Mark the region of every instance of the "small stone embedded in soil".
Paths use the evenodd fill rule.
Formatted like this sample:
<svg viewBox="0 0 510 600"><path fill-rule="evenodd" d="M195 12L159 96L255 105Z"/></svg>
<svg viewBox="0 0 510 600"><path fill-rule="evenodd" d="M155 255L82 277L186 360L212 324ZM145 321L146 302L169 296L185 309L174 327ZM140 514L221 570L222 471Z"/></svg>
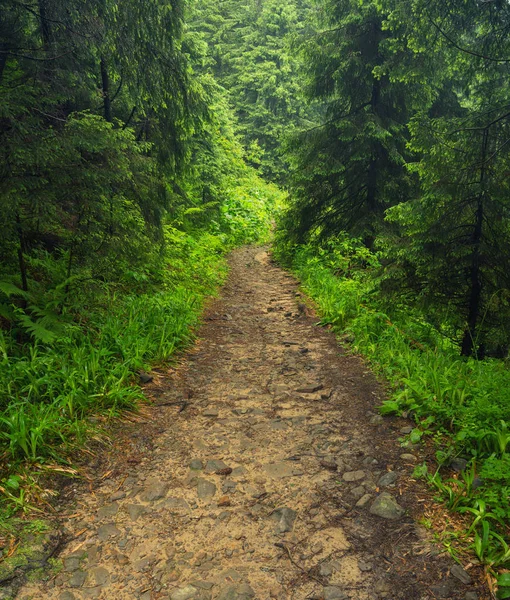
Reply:
<svg viewBox="0 0 510 600"><path fill-rule="evenodd" d="M453 576L468 586L471 582L471 577L460 565L456 564L450 569L451 575Z"/></svg>
<svg viewBox="0 0 510 600"><path fill-rule="evenodd" d="M401 460L405 461L403 462L408 462L415 463L417 460L416 456L413 455L409 453L404 453L400 455Z"/></svg>
<svg viewBox="0 0 510 600"><path fill-rule="evenodd" d="M75 595L68 591L65 591L59 595L59 600L76 600L76 599Z"/></svg>
<svg viewBox="0 0 510 600"><path fill-rule="evenodd" d="M105 541L111 537L116 537L120 535L120 530L113 524L105 524L98 528L97 533L98 537L101 541Z"/></svg>
<svg viewBox="0 0 510 600"><path fill-rule="evenodd" d="M119 509L119 505L118 504L114 502L114 503L104 506L99 509L97 513L98 519L110 518L115 516L117 513Z"/></svg>
<svg viewBox="0 0 510 600"><path fill-rule="evenodd" d="M323 389L323 384L308 384L310 385L305 385L301 386L295 390L298 393L303 393L310 394L314 393Z"/></svg>
<svg viewBox="0 0 510 600"><path fill-rule="evenodd" d="M147 512L147 508L143 505L135 504L131 504L126 506L126 508L130 518L133 521L135 521L141 516Z"/></svg>
<svg viewBox="0 0 510 600"><path fill-rule="evenodd" d="M365 472L361 470L356 470L358 471L353 471L344 473L342 477L344 481L349 482L354 482L359 481L365 478Z"/></svg>
<svg viewBox="0 0 510 600"><path fill-rule="evenodd" d="M365 488L362 486L357 486L350 491L351 496L352 496L356 499L354 500L358 500L361 498L365 495Z"/></svg>
<svg viewBox="0 0 510 600"><path fill-rule="evenodd" d="M82 587L86 579L87 575L88 574L84 571L76 571L73 575L69 581L69 586L73 588L78 588Z"/></svg>
<svg viewBox="0 0 510 600"><path fill-rule="evenodd" d="M170 594L170 600L189 600L196 597L199 591L195 587L191 585L187 585L186 587L180 588L176 590Z"/></svg>
<svg viewBox="0 0 510 600"><path fill-rule="evenodd" d="M397 519L403 516L406 510L400 506L392 495L386 492L382 492L374 501L370 509L370 513L385 519Z"/></svg>
<svg viewBox="0 0 510 600"><path fill-rule="evenodd" d="M212 474L217 472L218 471L229 468L222 460L218 460L214 459L212 460L208 460L205 467L205 473L208 474Z"/></svg>
<svg viewBox="0 0 510 600"><path fill-rule="evenodd" d="M226 587L221 590L218 596L217 600L249 600L255 597L255 593L251 587L245 583L241 585L231 585Z"/></svg>
<svg viewBox="0 0 510 600"><path fill-rule="evenodd" d="M199 589L210 590L214 587L214 583L200 580L201 581L193 581L192 580L191 585Z"/></svg>
<svg viewBox="0 0 510 600"><path fill-rule="evenodd" d="M231 501L229 497L227 496L223 496L223 497L219 499L218 504L219 507L226 507L231 505Z"/></svg>
<svg viewBox="0 0 510 600"><path fill-rule="evenodd" d="M297 515L296 511L287 507L278 508L272 514L270 518L276 522L276 531L279 533L283 533L287 532L292 531L295 519Z"/></svg>
<svg viewBox="0 0 510 600"><path fill-rule="evenodd" d="M153 502L162 498L166 495L169 487L167 483L162 481L154 481L147 486L141 494L140 497L142 501L149 502Z"/></svg>
<svg viewBox="0 0 510 600"><path fill-rule="evenodd" d="M357 501L355 506L359 508L363 508L369 503L372 498L372 495L368 493L364 495Z"/></svg>
<svg viewBox="0 0 510 600"><path fill-rule="evenodd" d="M216 493L216 485L208 480L203 478L199 478L197 486L197 494L200 499L208 499L213 497Z"/></svg>
<svg viewBox="0 0 510 600"><path fill-rule="evenodd" d="M478 600L479 598L477 593L473 592L467 592L464 598L464 600Z"/></svg>
<svg viewBox="0 0 510 600"><path fill-rule="evenodd" d="M328 586L324 588L323 593L324 600L347 600L348 596L342 589L336 586Z"/></svg>
<svg viewBox="0 0 510 600"><path fill-rule="evenodd" d="M106 568L102 567L95 567L89 571L89 576L92 586L103 586L107 584L110 580L110 576L109 572Z"/></svg>
<svg viewBox="0 0 510 600"><path fill-rule="evenodd" d="M210 408L209 409L205 409L202 414L206 417L210 417L213 418L218 417L219 413L218 409Z"/></svg>
<svg viewBox="0 0 510 600"><path fill-rule="evenodd" d="M443 583L432 585L430 588L436 598L450 598L455 591L457 584L452 580L447 580Z"/></svg>
<svg viewBox="0 0 510 600"><path fill-rule="evenodd" d="M382 415L375 415L370 418L369 423L372 425L379 425L383 423L384 421L384 417L383 419Z"/></svg>
<svg viewBox="0 0 510 600"><path fill-rule="evenodd" d="M189 464L189 468L193 470L202 470L203 468L203 464L201 460L199 459L192 459Z"/></svg>
<svg viewBox="0 0 510 600"><path fill-rule="evenodd" d="M248 473L247 469L243 466L238 466L233 469L231 474L232 474L233 477L240 477L248 474Z"/></svg>
<svg viewBox="0 0 510 600"><path fill-rule="evenodd" d="M400 429L400 433L404 435L406 435L412 432L413 428L412 426L405 426Z"/></svg>
<svg viewBox="0 0 510 600"><path fill-rule="evenodd" d="M388 471L388 472L381 476L378 482L378 486L381 487L385 487L394 484L398 478L398 473L394 471Z"/></svg>

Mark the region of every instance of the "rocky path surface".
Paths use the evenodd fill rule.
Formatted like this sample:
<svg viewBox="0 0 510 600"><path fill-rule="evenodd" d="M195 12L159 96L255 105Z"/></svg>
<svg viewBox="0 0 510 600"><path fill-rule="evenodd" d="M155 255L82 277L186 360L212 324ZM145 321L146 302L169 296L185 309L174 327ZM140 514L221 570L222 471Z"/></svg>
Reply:
<svg viewBox="0 0 510 600"><path fill-rule="evenodd" d="M478 597L467 573L437 553L408 514L417 501L408 484L417 456L399 445L405 421L383 421L376 413L382 390L361 360L342 351L331 333L314 325L314 321L298 303L296 282L271 262L266 252L258 247L236 250L231 259L231 275L220 299L211 306L200 332L200 341L179 369L155 382L152 392L160 406L153 409L153 421L159 429L151 448L138 449L134 438L124 447L125 459L108 471L96 491L79 490L62 515L70 540L61 551L62 569L49 574L47 582L26 584L18 596L23 599L76 600L95 598L107 600L261 600L350 599L354 600L460 598L473 600Z"/></svg>

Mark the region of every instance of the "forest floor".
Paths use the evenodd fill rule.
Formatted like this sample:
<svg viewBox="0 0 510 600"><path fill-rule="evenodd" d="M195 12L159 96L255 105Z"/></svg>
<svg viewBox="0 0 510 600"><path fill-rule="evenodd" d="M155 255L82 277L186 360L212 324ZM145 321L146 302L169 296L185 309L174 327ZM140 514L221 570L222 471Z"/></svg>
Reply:
<svg viewBox="0 0 510 600"><path fill-rule="evenodd" d="M489 597L472 577L430 541L428 533L416 523L428 493L411 476L420 451L402 448L399 439L411 424L400 418L381 418L375 411L385 392L361 359L342 350L331 331L315 326L316 319L300 302L297 281L272 263L266 250L249 246L235 251L230 258L231 273L220 298L210 304L197 343L177 367L158 373L145 390L158 406L146 409L144 423L128 423L117 429L115 446L95 465L88 465L95 477L86 486L74 482L64 488L60 516L66 539L59 552L62 564L43 581L26 583L19 592L19 599L188 600L351 599L355 600L456 598L469 600Z"/></svg>

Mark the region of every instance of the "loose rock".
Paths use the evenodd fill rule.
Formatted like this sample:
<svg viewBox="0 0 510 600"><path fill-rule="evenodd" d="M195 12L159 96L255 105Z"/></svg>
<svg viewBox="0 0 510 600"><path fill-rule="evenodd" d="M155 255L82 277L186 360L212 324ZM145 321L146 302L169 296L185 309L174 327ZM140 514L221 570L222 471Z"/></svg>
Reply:
<svg viewBox="0 0 510 600"><path fill-rule="evenodd" d="M386 519L398 519L404 515L405 511L397 502L393 496L385 492L383 492L375 499L370 509L370 513Z"/></svg>
<svg viewBox="0 0 510 600"><path fill-rule="evenodd" d="M471 577L465 569L463 569L460 565L456 564L450 570L451 574L460 581L468 586L471 582Z"/></svg>
<svg viewBox="0 0 510 600"><path fill-rule="evenodd" d="M398 478L398 474L394 471L390 471L381 476L378 482L378 486L381 487L385 487L394 484Z"/></svg>
<svg viewBox="0 0 510 600"><path fill-rule="evenodd" d="M342 477L344 481L348 482L352 482L359 481L365 478L365 472L361 470L357 470L357 471L348 472L344 473Z"/></svg>
<svg viewBox="0 0 510 600"><path fill-rule="evenodd" d="M294 510L287 507L283 507L278 509L273 512L271 516L272 520L276 521L276 532L281 533L292 531L293 527L297 514Z"/></svg>
<svg viewBox="0 0 510 600"><path fill-rule="evenodd" d="M200 499L208 499L213 497L216 493L217 488L215 484L203 478L199 478L197 486L197 494Z"/></svg>

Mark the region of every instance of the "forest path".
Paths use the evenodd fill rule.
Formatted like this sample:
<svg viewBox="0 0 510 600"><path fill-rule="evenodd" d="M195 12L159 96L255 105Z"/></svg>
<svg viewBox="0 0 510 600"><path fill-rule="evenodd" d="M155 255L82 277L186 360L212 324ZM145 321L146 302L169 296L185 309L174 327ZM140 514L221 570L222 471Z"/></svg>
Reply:
<svg viewBox="0 0 510 600"><path fill-rule="evenodd" d="M401 448L398 439L404 420L383 420L374 411L384 392L359 358L345 354L329 331L314 326L314 319L298 310L297 283L272 263L265 249L250 247L232 253L230 276L220 298L211 305L200 331L200 341L174 372L160 377L147 388L161 406L152 410L152 424L136 427L120 445L122 451L93 494L82 488L61 515L70 540L62 551L63 569L44 583L27 583L19 594L22 599L195 600L390 599L475 598L466 586L449 573L452 563L440 557L403 510L416 506L408 483L416 459ZM175 402L190 397L181 413Z"/></svg>

